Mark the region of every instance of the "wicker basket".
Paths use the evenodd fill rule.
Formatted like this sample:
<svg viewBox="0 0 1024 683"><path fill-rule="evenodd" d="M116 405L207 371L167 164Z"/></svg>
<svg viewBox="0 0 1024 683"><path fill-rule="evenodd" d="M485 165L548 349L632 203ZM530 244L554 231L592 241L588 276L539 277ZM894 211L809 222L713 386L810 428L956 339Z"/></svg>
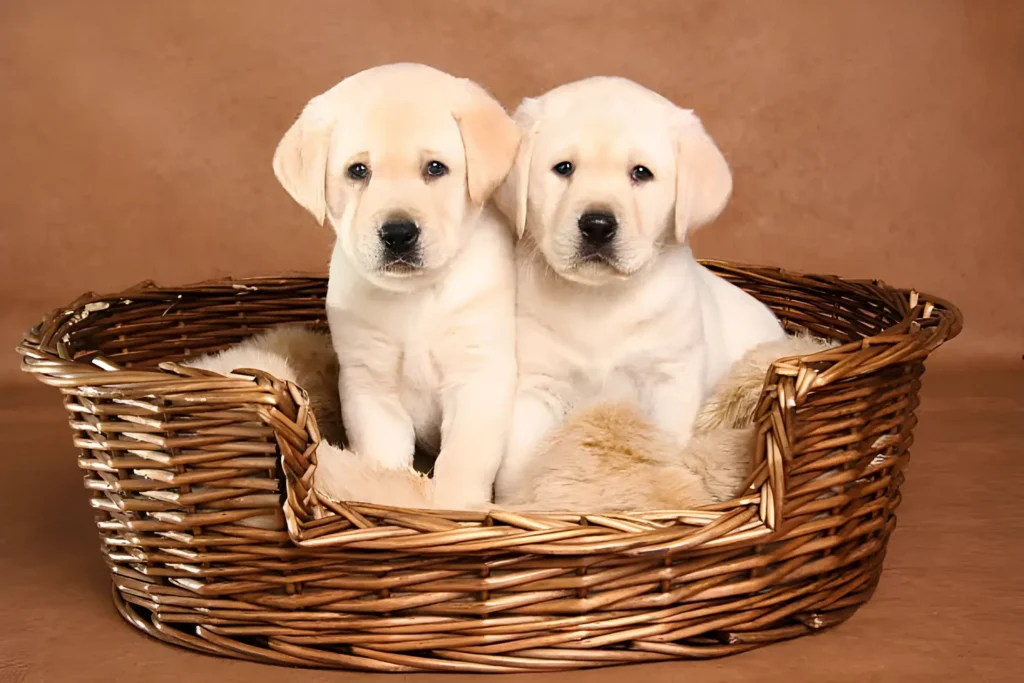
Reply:
<svg viewBox="0 0 1024 683"><path fill-rule="evenodd" d="M386 671L521 672L727 655L816 631L843 621L869 598L878 580L911 442L923 363L928 354L962 329L957 308L935 298L867 282L708 262L709 267L770 305L790 329L811 329L845 344L815 356L776 362L768 374L758 412L759 434L752 489L742 498L701 510L598 514L436 513L321 501L309 489L319 435L302 389L266 375L233 379L179 366L176 361L227 346L264 327L285 322L324 321L325 278L251 279L163 289L148 282L114 296L87 295L46 317L19 346L24 370L62 391L112 582L115 605L126 620L153 637L204 652L276 664ZM251 523L276 514L276 530Z"/></svg>

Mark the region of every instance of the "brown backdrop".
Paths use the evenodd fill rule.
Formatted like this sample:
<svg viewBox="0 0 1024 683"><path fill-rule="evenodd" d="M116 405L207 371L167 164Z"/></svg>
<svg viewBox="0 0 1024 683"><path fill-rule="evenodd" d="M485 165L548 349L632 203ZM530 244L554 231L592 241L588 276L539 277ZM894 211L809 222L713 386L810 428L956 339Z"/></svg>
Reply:
<svg viewBox="0 0 1024 683"><path fill-rule="evenodd" d="M917 448L930 458L910 476L906 511L879 597L838 632L715 664L644 669L664 681L701 672L702 680L748 680L752 671L800 680L929 680L968 674L990 682L1009 662L1012 633L1021 633L1022 591L1013 559L1023 530L1011 483L1023 477L1020 421L1024 310L1024 3L1017 0L649 0L387 1L179 0L173 1L5 0L0 5L0 344L9 350L27 324L86 290L113 291L149 278L168 285L219 276L324 269L330 237L285 196L270 171L272 149L306 100L354 71L386 61L419 60L484 83L508 106L563 82L593 74L627 75L696 110L733 164L737 194L722 220L698 236L698 254L883 280L941 294L963 307L967 330L938 357L939 365L978 367L981 359L1009 362L982 383L974 370L950 371L927 385ZM118 622L109 604L56 394L27 383L6 351L0 382L19 382L19 392L0 393L4 438L2 592L20 597L0 636L0 680L94 680L103 675L145 680L319 680L316 676L211 660L146 641ZM622 670L593 674L594 680L622 680Z"/></svg>
<svg viewBox="0 0 1024 683"><path fill-rule="evenodd" d="M0 183L2 335L8 345L41 313L87 290L112 291L148 278L167 285L223 275L323 269L330 237L295 206L274 181L269 162L276 142L307 100L354 71L383 62L415 59L481 81L508 106L563 82L592 74L625 74L699 113L735 167L736 195L721 221L698 236L699 254L884 280L941 294L964 308L967 331L948 354L1020 355L1024 350L1024 211L1018 190L1024 182L1024 2L879 0L683 2L676 1L360 2L6 2L0 5L0 132Z"/></svg>

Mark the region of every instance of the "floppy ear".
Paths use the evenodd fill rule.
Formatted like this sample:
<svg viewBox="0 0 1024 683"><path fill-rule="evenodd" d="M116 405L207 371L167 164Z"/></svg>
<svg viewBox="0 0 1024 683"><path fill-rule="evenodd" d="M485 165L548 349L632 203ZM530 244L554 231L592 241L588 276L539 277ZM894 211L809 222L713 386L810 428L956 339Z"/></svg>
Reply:
<svg viewBox="0 0 1024 683"><path fill-rule="evenodd" d="M327 161L330 138L335 122L335 112L324 94L311 100L277 146L273 159L273 170L279 182L294 200L309 211L322 226L326 215L326 202L325 193Z"/></svg>
<svg viewBox="0 0 1024 683"><path fill-rule="evenodd" d="M465 151L468 190L471 201L477 205L485 204L507 175L514 161L520 140L519 130L500 104L480 86L467 79L460 79L463 95L453 114L459 127Z"/></svg>
<svg viewBox="0 0 1024 683"><path fill-rule="evenodd" d="M538 126L538 118L536 114L537 102L532 99L524 99L513 117L522 135L514 165L495 195L495 202L498 208L514 226L518 239L524 235L526 223L529 178L534 142Z"/></svg>
<svg viewBox="0 0 1024 683"><path fill-rule="evenodd" d="M696 117L689 111L684 111L676 145L677 184L676 189L675 235L678 242L683 244L690 229L700 227L713 221L724 209L730 197L732 189L732 176L727 161Z"/></svg>

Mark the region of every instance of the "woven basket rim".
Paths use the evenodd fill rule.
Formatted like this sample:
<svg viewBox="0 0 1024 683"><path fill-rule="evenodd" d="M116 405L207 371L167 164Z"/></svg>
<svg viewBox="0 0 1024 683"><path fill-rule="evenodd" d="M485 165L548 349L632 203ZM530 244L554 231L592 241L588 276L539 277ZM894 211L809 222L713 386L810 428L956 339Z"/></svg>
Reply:
<svg viewBox="0 0 1024 683"><path fill-rule="evenodd" d="M81 295L67 305L54 308L37 323L27 330L16 350L23 357L32 354L45 354L54 362L68 363L85 371L108 372L113 371L112 364L105 366L62 358L58 346L59 339L53 334L55 324L74 315L78 310L120 299L138 301L157 294L198 293L206 290L212 293L227 293L270 284L292 281L297 285L324 282L328 276L319 273L295 271L274 275L211 278L188 284L165 286L148 279L119 291L101 294L90 291ZM932 304L933 308L943 312L950 317L950 323L940 344L953 339L961 333L963 326L963 315L958 307L946 299L914 289L892 288L880 279L848 278L830 275L815 275L773 266L764 266L712 259L698 259L698 262L719 272L738 272L748 276L755 273L762 276L773 274L784 276L820 277L900 292L911 302L918 301ZM837 348L868 345L892 334L909 321L905 320L879 333ZM180 374L169 367L156 370L132 370L131 373L149 373L161 377L176 377ZM815 362L828 351L801 357L807 362ZM242 382L256 381L252 380L236 380Z"/></svg>

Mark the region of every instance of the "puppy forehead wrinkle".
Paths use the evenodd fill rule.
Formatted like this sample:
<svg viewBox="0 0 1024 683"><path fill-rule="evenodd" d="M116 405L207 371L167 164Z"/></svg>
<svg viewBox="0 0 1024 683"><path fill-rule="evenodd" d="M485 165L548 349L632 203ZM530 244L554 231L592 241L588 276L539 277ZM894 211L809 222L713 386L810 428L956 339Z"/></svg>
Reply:
<svg viewBox="0 0 1024 683"><path fill-rule="evenodd" d="M401 111L390 111L385 107L370 106L364 109L359 115L345 119L335 128L331 143L330 168L332 172L339 172L353 162L368 163L374 172L381 172L387 169L418 174L423 163L436 158L451 167L458 166L463 156L462 142L457 124L447 112L434 116L418 111L414 108L405 108Z"/></svg>
<svg viewBox="0 0 1024 683"><path fill-rule="evenodd" d="M422 102L381 102L368 111L368 123L371 133L372 147L401 155L420 154L427 150L439 152L443 150L452 151L461 149L461 138L457 123L445 107L424 106Z"/></svg>
<svg viewBox="0 0 1024 683"><path fill-rule="evenodd" d="M556 159L574 161L578 166L578 172L585 173L592 169L604 168L610 172L617 172L625 165L639 164L661 169L674 164L673 130L668 125L640 125L616 118L590 117L580 121L567 121L565 126L560 125L541 128L538 149L545 162Z"/></svg>

